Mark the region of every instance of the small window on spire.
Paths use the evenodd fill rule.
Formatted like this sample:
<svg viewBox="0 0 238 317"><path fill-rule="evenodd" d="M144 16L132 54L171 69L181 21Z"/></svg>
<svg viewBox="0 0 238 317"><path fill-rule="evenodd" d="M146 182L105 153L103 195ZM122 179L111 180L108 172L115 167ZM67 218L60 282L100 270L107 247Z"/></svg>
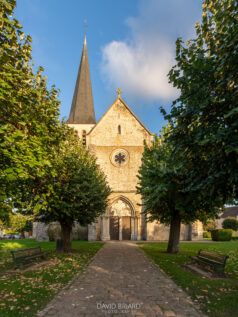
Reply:
<svg viewBox="0 0 238 317"><path fill-rule="evenodd" d="M118 134L121 134L121 126L119 124L118 129Z"/></svg>
<svg viewBox="0 0 238 317"><path fill-rule="evenodd" d="M84 129L82 132L82 143L85 147L86 145L86 132Z"/></svg>

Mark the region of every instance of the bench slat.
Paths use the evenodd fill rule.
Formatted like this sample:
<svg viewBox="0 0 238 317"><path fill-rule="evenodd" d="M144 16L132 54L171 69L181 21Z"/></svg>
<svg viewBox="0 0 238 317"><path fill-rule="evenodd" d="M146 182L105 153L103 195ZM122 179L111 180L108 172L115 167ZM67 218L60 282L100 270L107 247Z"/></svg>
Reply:
<svg viewBox="0 0 238 317"><path fill-rule="evenodd" d="M15 258L24 257L30 255L37 254L42 252L41 249L41 247L33 247L35 248L22 249L14 251L11 251Z"/></svg>
<svg viewBox="0 0 238 317"><path fill-rule="evenodd" d="M12 250L11 253L14 261L16 265L22 265L28 261L32 259L37 258L45 257L49 252L42 252L41 247L35 247L33 248L24 249L16 250Z"/></svg>
<svg viewBox="0 0 238 317"><path fill-rule="evenodd" d="M200 250L199 253L199 255L204 255L208 257L215 258L217 258L223 260L227 257L226 256L221 254L216 254L218 253L208 251Z"/></svg>
<svg viewBox="0 0 238 317"><path fill-rule="evenodd" d="M216 254L218 253L203 250L199 250L198 255L196 256L190 256L191 259L197 262L201 262L202 263L208 265L214 269L214 270L221 269L223 274L224 272L225 267L226 263L226 260L230 257L226 255Z"/></svg>
<svg viewBox="0 0 238 317"><path fill-rule="evenodd" d="M215 263L223 265L224 264L224 260L222 261L216 261L216 259L208 258L202 256L198 256L198 258L200 258L204 260L210 261L211 263Z"/></svg>
<svg viewBox="0 0 238 317"><path fill-rule="evenodd" d="M212 266L224 267L223 266L223 264L222 263L214 262L208 260L204 258L199 257L195 257L195 260L208 264Z"/></svg>

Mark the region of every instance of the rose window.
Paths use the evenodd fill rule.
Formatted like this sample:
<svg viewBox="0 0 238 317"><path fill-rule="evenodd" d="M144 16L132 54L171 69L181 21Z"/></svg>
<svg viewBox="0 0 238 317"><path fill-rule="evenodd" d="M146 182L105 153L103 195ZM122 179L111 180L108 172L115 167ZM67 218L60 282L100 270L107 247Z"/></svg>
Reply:
<svg viewBox="0 0 238 317"><path fill-rule="evenodd" d="M111 160L112 164L118 167L120 167L126 165L129 159L129 155L127 151L124 149L116 149L118 150L114 150L111 155Z"/></svg>

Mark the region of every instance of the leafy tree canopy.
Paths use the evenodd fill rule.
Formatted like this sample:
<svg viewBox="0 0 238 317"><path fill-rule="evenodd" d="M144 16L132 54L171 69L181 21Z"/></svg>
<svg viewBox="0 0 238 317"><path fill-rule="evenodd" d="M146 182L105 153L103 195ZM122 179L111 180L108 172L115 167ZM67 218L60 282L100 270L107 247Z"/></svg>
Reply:
<svg viewBox="0 0 238 317"><path fill-rule="evenodd" d="M59 114L59 110L58 91L53 87L48 91L46 84L46 77L42 76L43 70L42 66L35 74L33 71L33 64L31 56L31 37L26 35L21 31L22 27L18 21L13 17L13 11L16 5L16 0L0 0L0 218L5 219L14 203L21 202L28 196L28 200L33 197L34 190L31 186L33 183L34 178L38 178L44 175L46 166L49 166L49 158L51 151L51 147L59 140L61 133L61 129L58 118Z"/></svg>
<svg viewBox="0 0 238 317"><path fill-rule="evenodd" d="M211 232L211 231L216 229L217 225L215 220L213 219L209 219L203 223L203 229L206 231Z"/></svg>
<svg viewBox="0 0 238 317"><path fill-rule="evenodd" d="M36 215L39 220L44 222L59 221L62 229L62 237L64 241L64 250L67 251L71 248L70 233L74 222L76 221L83 225L87 225L94 221L100 215L106 211L107 203L107 199L110 193L110 189L108 185L104 174L96 163L96 158L91 154L87 148L83 146L78 137L74 136L73 131L65 127L66 141L60 143L54 150L54 159L51 159L51 165L45 178L41 178L40 189L44 194L44 199L35 211Z"/></svg>
<svg viewBox="0 0 238 317"><path fill-rule="evenodd" d="M90 223L100 214L105 211L110 190L106 182L105 177L97 165L95 160L73 135L73 131L64 124L59 122L59 110L58 91L53 87L49 90L46 85L46 77L43 77L43 67L34 74L31 53L31 37L25 35L19 22L13 18L13 11L16 5L16 0L0 0L0 134L0 218L4 220L14 206L25 214L33 214L43 221L48 222L57 220L61 223L65 249L70 249L70 232L74 221L78 221L82 224Z"/></svg>
<svg viewBox="0 0 238 317"><path fill-rule="evenodd" d="M190 166L184 164L183 155L176 152L174 147L168 142L164 136L174 132L169 128L165 128L160 137L155 139L151 146L145 145L142 161L142 165L139 170L139 186L137 187L138 193L142 195L144 207L144 213L149 221L157 220L165 224L170 224L170 235L168 248L168 252L179 252L179 245L180 226L181 222L186 223L193 222L197 220L205 221L205 219L216 216L217 208L213 201L202 191L193 191L189 192L186 190L187 186L187 179L190 172L189 170Z"/></svg>
<svg viewBox="0 0 238 317"><path fill-rule="evenodd" d="M24 231L30 231L32 230L32 226L29 224L32 224L32 217L30 216L22 215L21 213L17 212L13 213L12 212L9 216L9 220L7 224L5 224L5 228L6 228L10 229L12 233L20 233Z"/></svg>
<svg viewBox="0 0 238 317"><path fill-rule="evenodd" d="M184 159L191 163L190 172L187 176L188 180L187 189L192 190L205 189L215 201L217 196L223 196L223 203L238 197L238 109L237 99L238 95L238 2L234 0L204 0L202 22L195 25L196 31L196 38L184 44L181 38L177 39L176 58L176 64L169 73L170 82L182 92L178 99L174 101L171 113L167 115L164 110L165 118L169 119L173 132L170 136L170 140L175 146L175 151L184 155Z"/></svg>

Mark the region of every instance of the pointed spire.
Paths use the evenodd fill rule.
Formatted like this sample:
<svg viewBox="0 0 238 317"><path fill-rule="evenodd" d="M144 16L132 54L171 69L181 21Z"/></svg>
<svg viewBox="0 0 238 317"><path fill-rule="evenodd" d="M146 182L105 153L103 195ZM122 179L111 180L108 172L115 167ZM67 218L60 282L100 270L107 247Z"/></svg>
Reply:
<svg viewBox="0 0 238 317"><path fill-rule="evenodd" d="M89 67L88 56L87 50L86 35L85 35L82 55L75 88L69 119L68 119L67 123L74 124L92 124L96 123L95 118L94 105L93 100L91 83Z"/></svg>

